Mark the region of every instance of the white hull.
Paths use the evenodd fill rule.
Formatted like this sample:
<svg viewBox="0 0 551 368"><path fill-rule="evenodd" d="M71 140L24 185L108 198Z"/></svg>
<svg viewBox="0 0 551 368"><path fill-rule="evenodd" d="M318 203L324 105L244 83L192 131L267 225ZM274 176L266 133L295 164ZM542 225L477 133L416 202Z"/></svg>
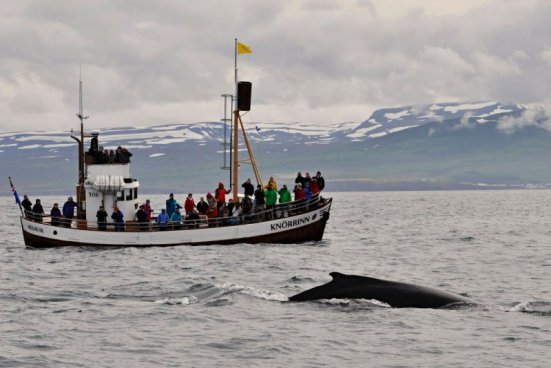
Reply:
<svg viewBox="0 0 551 368"><path fill-rule="evenodd" d="M21 221L26 246L38 248L62 246L129 246L138 247L161 246L222 244L249 243L293 243L314 240L321 240L328 217L332 200L328 199L323 204L311 211L290 217L255 223L223 226L161 231L113 231L100 231L96 229L81 229L60 227L45 223L34 222L22 216Z"/></svg>

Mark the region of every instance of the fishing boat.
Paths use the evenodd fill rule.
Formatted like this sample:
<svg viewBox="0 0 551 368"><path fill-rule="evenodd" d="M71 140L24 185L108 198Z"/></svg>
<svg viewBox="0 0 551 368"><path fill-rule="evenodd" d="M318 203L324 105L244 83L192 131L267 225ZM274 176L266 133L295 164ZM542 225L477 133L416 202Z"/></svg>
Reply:
<svg viewBox="0 0 551 368"><path fill-rule="evenodd" d="M82 93L82 77L79 81L79 105L80 135L70 135L78 143L78 182L76 186L76 217L71 219L40 216L22 209L16 190L10 180L16 200L20 205L21 215L20 219L25 245L34 248L43 248L67 246L140 247L188 245L223 245L247 243L298 243L322 240L333 199L315 195L307 200L301 200L277 205L273 208L242 213L238 216L209 218L205 216L167 224L155 222L155 217L146 223L135 221L135 215L141 203L139 180L131 175L131 160L125 160L115 163L98 162L91 153L98 146L99 133L87 134L84 129L84 120L89 118L83 114ZM258 185L264 185L240 114L250 110L251 92L251 82L238 81L237 68L237 57L244 45L235 40L235 97L231 95L231 107L233 114L231 121L232 139L229 146L231 165L230 176L233 203L241 201L237 189L241 187L238 174L240 164L251 164ZM110 217L99 225L95 214L101 205L110 213L117 207L124 215L124 223L116 225ZM241 137L247 149L248 158L240 160L239 143ZM91 149L85 152L85 142L89 138Z"/></svg>

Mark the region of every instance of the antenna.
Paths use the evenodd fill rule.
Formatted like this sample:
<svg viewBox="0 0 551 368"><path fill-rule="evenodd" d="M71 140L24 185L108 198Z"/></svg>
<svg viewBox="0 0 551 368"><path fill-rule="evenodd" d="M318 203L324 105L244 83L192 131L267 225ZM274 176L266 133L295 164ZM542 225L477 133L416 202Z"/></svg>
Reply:
<svg viewBox="0 0 551 368"><path fill-rule="evenodd" d="M84 119L88 119L90 117L88 116L84 116L83 113L83 99L82 80L82 65L80 65L79 85L79 112L77 113L77 117L81 120L81 124Z"/></svg>

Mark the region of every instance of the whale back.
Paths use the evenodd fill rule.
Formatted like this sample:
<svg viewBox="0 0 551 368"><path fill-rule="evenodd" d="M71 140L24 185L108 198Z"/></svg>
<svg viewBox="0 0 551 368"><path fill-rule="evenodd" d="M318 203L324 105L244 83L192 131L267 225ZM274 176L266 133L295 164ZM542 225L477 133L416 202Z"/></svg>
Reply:
<svg viewBox="0 0 551 368"><path fill-rule="evenodd" d="M329 283L315 287L300 293L289 298L290 301L303 301L323 299L374 299L394 307L437 308L453 303L474 303L473 301L462 296L439 290L417 285L399 282L389 281L370 277L351 275L347 275L337 272L333 272L329 275L333 278Z"/></svg>

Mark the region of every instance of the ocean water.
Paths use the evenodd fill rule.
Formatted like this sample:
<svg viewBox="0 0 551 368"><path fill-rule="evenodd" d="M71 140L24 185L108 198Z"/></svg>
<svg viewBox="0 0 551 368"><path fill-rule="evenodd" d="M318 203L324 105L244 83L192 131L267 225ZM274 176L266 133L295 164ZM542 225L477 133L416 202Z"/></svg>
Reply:
<svg viewBox="0 0 551 368"><path fill-rule="evenodd" d="M158 248L82 249L69 248L34 250L24 247L13 197L0 197L0 366L13 367L343 367L548 367L551 360L551 190L526 191L480 191L333 193L334 203L323 242L285 245L248 245ZM333 300L299 303L286 302L287 297L330 280L331 271L409 282L466 295L482 303L478 306L453 309L394 309L374 300ZM163 203L164 195L150 196L154 205ZM60 198L42 198L47 208Z"/></svg>

